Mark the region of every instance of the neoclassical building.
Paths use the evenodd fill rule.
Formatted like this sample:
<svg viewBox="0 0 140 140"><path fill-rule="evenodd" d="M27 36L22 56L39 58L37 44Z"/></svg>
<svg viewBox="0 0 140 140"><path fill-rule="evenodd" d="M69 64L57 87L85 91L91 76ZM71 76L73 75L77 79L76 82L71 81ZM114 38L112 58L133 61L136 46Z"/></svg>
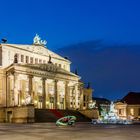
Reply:
<svg viewBox="0 0 140 140"><path fill-rule="evenodd" d="M87 105L92 99L92 89L85 90L82 82L80 82L81 77L71 72L70 69L71 62L67 59L62 57L55 53L49 50L46 46L46 41L42 41L38 35L36 35L33 41L33 45L8 44L4 43L0 45L0 107L4 107L8 108L17 107L27 106L30 104L34 105L34 108L45 109L87 109L88 105ZM86 98L86 103L82 101Z"/></svg>
<svg viewBox="0 0 140 140"><path fill-rule="evenodd" d="M122 100L116 102L115 105L115 107L117 111L118 116L122 119L139 119L140 121L140 92L130 92L125 96L121 99Z"/></svg>

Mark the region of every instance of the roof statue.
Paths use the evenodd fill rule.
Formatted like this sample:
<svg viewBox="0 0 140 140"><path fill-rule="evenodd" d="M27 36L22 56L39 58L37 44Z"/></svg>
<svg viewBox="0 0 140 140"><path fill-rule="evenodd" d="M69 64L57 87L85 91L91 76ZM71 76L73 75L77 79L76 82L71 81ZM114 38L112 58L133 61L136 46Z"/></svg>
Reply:
<svg viewBox="0 0 140 140"><path fill-rule="evenodd" d="M49 55L49 59L48 63L52 63L51 59L51 55Z"/></svg>
<svg viewBox="0 0 140 140"><path fill-rule="evenodd" d="M33 44L37 45L41 45L45 46L47 43L47 41L45 40L41 40L40 36L37 34L36 35L33 40Z"/></svg>

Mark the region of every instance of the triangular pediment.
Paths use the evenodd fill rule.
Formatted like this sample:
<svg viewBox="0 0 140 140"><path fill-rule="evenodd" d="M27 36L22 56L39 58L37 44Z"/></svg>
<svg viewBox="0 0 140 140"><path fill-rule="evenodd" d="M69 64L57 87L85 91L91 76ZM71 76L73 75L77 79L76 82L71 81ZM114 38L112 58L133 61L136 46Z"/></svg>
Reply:
<svg viewBox="0 0 140 140"><path fill-rule="evenodd" d="M39 45L28 45L14 44L2 44L2 46L6 46L16 48L22 50L23 50L34 53L39 54L44 56L49 57L50 54L52 56L50 57L57 59L65 61L69 62L67 63L72 63L70 61L59 55L50 50L45 46Z"/></svg>

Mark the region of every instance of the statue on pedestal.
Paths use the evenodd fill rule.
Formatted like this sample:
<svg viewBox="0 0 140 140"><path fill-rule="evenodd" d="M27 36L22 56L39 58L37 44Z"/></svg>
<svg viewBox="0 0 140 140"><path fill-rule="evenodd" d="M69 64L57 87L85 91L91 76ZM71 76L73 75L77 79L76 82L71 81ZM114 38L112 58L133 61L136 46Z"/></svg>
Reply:
<svg viewBox="0 0 140 140"><path fill-rule="evenodd" d="M41 45L45 46L47 43L47 41L45 40L41 40L40 36L37 34L36 35L33 40L33 44L37 45Z"/></svg>

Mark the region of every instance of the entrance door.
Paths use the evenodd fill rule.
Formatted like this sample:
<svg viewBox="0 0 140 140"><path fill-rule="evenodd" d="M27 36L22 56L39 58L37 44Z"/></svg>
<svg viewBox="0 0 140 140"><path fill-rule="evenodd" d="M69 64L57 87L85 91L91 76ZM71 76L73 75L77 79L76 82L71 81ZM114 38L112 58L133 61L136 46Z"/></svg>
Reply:
<svg viewBox="0 0 140 140"><path fill-rule="evenodd" d="M8 111L7 114L7 121L8 123L12 123L12 111Z"/></svg>
<svg viewBox="0 0 140 140"><path fill-rule="evenodd" d="M50 97L50 109L54 109L54 97Z"/></svg>
<svg viewBox="0 0 140 140"><path fill-rule="evenodd" d="M60 98L60 104L59 109L64 109L64 98Z"/></svg>
<svg viewBox="0 0 140 140"><path fill-rule="evenodd" d="M41 96L39 96L38 104L38 108L42 109L43 99L43 97Z"/></svg>

